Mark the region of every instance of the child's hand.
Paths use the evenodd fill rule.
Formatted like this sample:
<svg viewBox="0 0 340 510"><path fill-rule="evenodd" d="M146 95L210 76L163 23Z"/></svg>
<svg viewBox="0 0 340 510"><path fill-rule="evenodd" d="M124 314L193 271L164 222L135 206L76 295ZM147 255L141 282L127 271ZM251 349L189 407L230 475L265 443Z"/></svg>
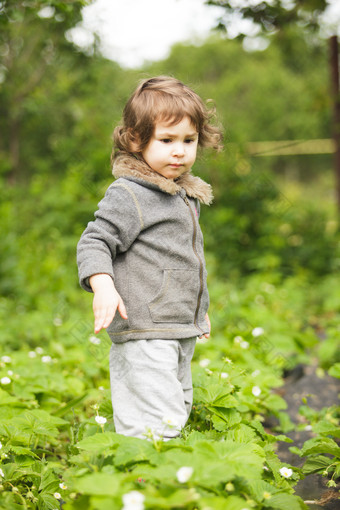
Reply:
<svg viewBox="0 0 340 510"><path fill-rule="evenodd" d="M208 313L205 315L205 319L209 327L209 332L204 334L200 337L198 338L202 338L204 337L208 339L210 337L211 325Z"/></svg>
<svg viewBox="0 0 340 510"><path fill-rule="evenodd" d="M117 309L123 319L127 319L127 312L123 301L115 287L112 278L106 274L97 274L90 277L90 284L94 293L93 306L95 321L94 330L96 334L103 328L108 328L114 317Z"/></svg>

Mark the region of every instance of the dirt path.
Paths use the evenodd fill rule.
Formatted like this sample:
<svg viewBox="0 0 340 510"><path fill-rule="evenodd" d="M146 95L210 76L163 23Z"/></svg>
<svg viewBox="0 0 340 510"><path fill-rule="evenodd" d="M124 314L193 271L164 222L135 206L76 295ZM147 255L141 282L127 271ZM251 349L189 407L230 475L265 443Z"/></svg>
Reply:
<svg viewBox="0 0 340 510"><path fill-rule="evenodd" d="M326 374L322 377L319 377L314 366L297 366L285 380L285 385L277 391L286 401L288 405L287 411L293 423L297 424L304 423L304 419L299 413L300 406L303 405L302 398L308 396L308 406L314 410L319 411L325 407L329 407L339 402L340 381ZM339 491L335 489L329 490L326 485L328 479L316 474L314 475L308 475L305 479L300 481L295 488L298 495L307 503L311 510L340 510ZM278 442L278 446L277 453L281 461L286 462L294 466L301 467L305 460L289 451L289 447L293 446L293 443ZM305 441L315 436L313 432L302 430L304 431L293 431L285 434L294 441L294 446L301 448ZM319 502L314 505L313 501Z"/></svg>

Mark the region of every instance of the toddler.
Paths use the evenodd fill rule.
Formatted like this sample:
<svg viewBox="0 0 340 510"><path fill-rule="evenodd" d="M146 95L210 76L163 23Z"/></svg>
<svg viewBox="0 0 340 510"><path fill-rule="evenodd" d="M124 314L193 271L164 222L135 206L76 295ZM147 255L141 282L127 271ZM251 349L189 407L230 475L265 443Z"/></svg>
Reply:
<svg viewBox="0 0 340 510"><path fill-rule="evenodd" d="M95 214L95 220L89 223L78 242L77 253L80 284L86 290L94 293L93 306L96 334L105 327L112 341L110 353L110 381L116 433L143 438L149 433L166 440L179 435L189 416L192 404L191 362L197 337L210 337L210 324L207 312L209 301L207 288L202 235L199 224L200 203L209 205L212 200L211 186L191 174L198 146L220 148L221 134L218 128L211 124L211 115L198 95L181 82L171 77L159 76L141 82L125 106L122 125L114 130L113 174L116 179L109 187Z"/></svg>

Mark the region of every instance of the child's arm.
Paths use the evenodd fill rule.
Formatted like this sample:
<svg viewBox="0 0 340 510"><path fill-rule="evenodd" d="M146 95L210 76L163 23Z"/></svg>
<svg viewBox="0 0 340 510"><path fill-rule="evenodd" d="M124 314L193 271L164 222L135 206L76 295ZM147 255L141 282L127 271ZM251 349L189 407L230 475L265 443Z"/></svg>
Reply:
<svg viewBox="0 0 340 510"><path fill-rule="evenodd" d="M95 321L94 330L96 334L103 328L107 328L114 318L117 309L123 319L127 319L127 312L123 301L121 297L118 293L115 287L111 276L103 273L104 274L95 274L90 277L89 280L90 285L94 293L93 306Z"/></svg>

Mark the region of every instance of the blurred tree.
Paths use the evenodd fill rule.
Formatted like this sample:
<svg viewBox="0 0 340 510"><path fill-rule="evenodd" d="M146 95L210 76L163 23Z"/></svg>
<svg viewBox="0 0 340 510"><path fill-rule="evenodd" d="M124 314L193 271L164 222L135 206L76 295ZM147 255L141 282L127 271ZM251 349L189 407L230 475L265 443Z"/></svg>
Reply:
<svg viewBox="0 0 340 510"><path fill-rule="evenodd" d="M23 166L20 160L20 147L22 120L30 105L29 99L36 90L43 77L51 73L57 62L62 56L70 52L73 47L65 38L65 32L76 25L81 19L81 8L87 4L86 0L70 0L66 2L55 0L46 0L8 1L0 1L0 82L1 86L0 97L0 126L2 133L0 147L4 169L10 181L15 181L19 176L20 170Z"/></svg>
<svg viewBox="0 0 340 510"><path fill-rule="evenodd" d="M307 43L300 30L295 26L286 32L284 46L277 34L272 36L271 45L264 51L245 51L240 40L225 39L216 34L200 45L180 43L174 46L169 56L166 60L152 64L148 70L150 74L173 74L184 82L189 83L205 98L213 98L219 118L226 131L226 143L235 143L241 148L252 140L268 140L324 138L329 136L330 117L329 113L330 97L324 78L327 69L325 41L316 37L312 44ZM268 165L267 158L261 158L260 162L253 160L252 165L260 164L262 168ZM310 161L305 163L305 158L302 162L311 177ZM284 162L280 161L280 167L291 162Z"/></svg>
<svg viewBox="0 0 340 510"><path fill-rule="evenodd" d="M225 8L225 15L220 18L218 28L228 31L235 20L235 15L253 22L260 28L263 33L270 34L276 31L283 33L284 29L291 25L300 25L308 32L316 32L322 25L323 21L321 15L329 7L330 3L326 0L295 0L288 1L276 0L252 2L229 0L206 0L206 4L218 6ZM335 168L337 201L340 214L340 106L338 40L335 32L329 39L331 74L332 81L331 86L333 101L333 137L335 145ZM240 36L244 37L249 27L245 31L240 27Z"/></svg>

